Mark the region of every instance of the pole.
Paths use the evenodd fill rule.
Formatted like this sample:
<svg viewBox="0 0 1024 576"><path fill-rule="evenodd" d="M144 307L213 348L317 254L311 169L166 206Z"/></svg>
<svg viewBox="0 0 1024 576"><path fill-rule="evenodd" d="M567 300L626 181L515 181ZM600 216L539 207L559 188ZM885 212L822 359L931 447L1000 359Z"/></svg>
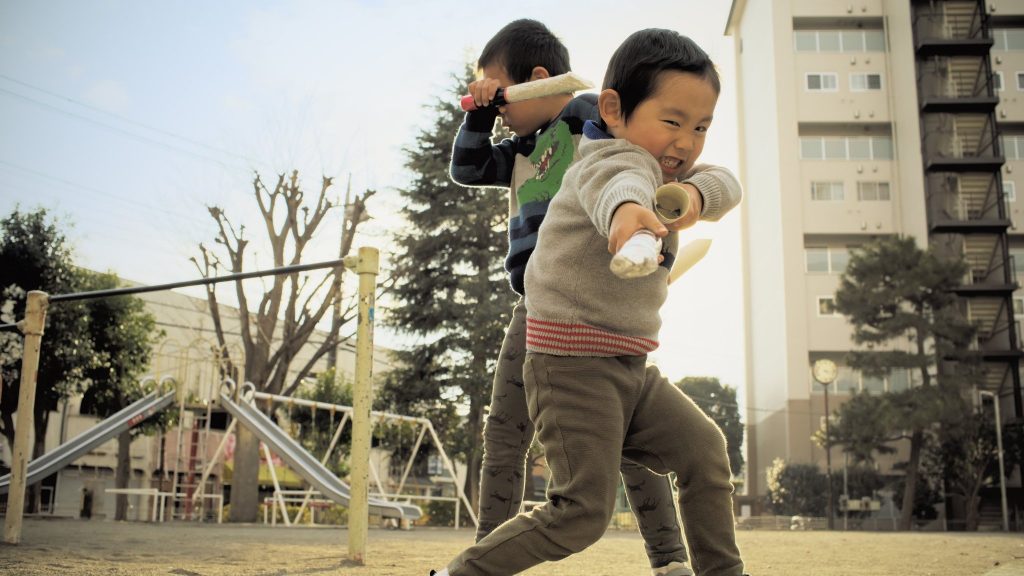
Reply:
<svg viewBox="0 0 1024 576"><path fill-rule="evenodd" d="M982 396L988 395L992 397L995 415L996 432L998 456L998 460L1001 500L1002 523L1004 532L1009 532L1008 505L1005 482L1004 458L1002 438L999 399L995 393L986 391L981 391L978 393Z"/></svg>
<svg viewBox="0 0 1024 576"><path fill-rule="evenodd" d="M22 523L27 482L27 469L32 447L32 438L34 430L34 405L42 336L44 327L46 310L49 302L47 293L40 291L30 291L27 296L26 314L22 326L24 334L23 354L14 447L12 453L12 464L10 485L4 530L4 541L9 544L19 544L21 539Z"/></svg>
<svg viewBox="0 0 1024 576"><path fill-rule="evenodd" d="M831 454L830 429L829 419L830 414L828 397L828 388L826 385L824 394L825 408L826 453L828 492L828 528L830 531L834 529L834 499L832 475Z"/></svg>
<svg viewBox="0 0 1024 576"><path fill-rule="evenodd" d="M379 254L377 248L359 248L357 257L345 257L345 266L355 271L359 277L359 296L356 353L356 375L353 390L352 442L349 515L349 559L362 565L365 559L369 514L369 459L370 453L372 390L371 383L376 277L379 272Z"/></svg>
<svg viewBox="0 0 1024 576"><path fill-rule="evenodd" d="M849 493L848 488L848 468L849 454L844 452L843 484L843 493L846 504L843 509L844 515L843 529L845 532L848 528Z"/></svg>

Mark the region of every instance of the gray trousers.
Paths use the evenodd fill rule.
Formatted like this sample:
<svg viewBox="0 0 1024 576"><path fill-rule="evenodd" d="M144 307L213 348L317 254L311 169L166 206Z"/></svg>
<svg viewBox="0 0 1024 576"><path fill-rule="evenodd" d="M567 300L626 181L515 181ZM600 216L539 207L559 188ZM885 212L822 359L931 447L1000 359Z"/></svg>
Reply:
<svg viewBox="0 0 1024 576"><path fill-rule="evenodd" d="M735 541L731 477L725 439L717 425L653 366L645 367L646 357L577 358L528 353L523 372L529 415L534 424L552 474L545 505L512 518L454 559L448 566L451 576L515 574L545 561L556 561L583 550L603 536L614 509L620 462L624 457L660 473L675 472L681 512L695 571L701 576L741 576L744 567Z"/></svg>
<svg viewBox="0 0 1024 576"><path fill-rule="evenodd" d="M476 536L478 542L520 511L528 471L524 472L526 456L534 435L534 428L528 413L523 380L523 365L525 357L525 305L521 302L514 307L511 321L505 335L495 372L489 415L485 424L483 467L480 486L479 526ZM620 468L628 500L645 543L645 548L652 567L662 567L674 561L687 562L687 553L682 541L669 480L666 476L655 474L645 467L623 459Z"/></svg>

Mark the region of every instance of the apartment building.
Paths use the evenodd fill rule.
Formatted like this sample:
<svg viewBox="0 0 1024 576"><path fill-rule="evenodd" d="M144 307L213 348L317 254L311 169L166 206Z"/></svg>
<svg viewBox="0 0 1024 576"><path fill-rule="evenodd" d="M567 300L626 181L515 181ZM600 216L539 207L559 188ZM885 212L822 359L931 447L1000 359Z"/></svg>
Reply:
<svg viewBox="0 0 1024 576"><path fill-rule="evenodd" d="M828 390L833 409L855 390L896 391L915 385L916 374L898 370L883 378L870 378L844 365L844 354L853 348L850 325L834 310L834 294L852 249L882 235L912 235L923 249L930 246L951 257L965 257L970 269L958 291L963 312L980 326L976 346L984 356L985 380L978 388L997 395L1003 419L1022 418L1019 317L1024 313L1024 292L1020 289L1024 268L1024 208L1016 190L1024 191L1024 3L1017 0L734 0L725 33L735 38L741 176L746 190L743 213L748 425L748 494L765 494L765 470L775 458L826 467L826 453L809 439L824 421L824 388L812 378L811 365L824 357L839 365L838 377ZM832 449L832 463L843 462L840 449Z"/></svg>

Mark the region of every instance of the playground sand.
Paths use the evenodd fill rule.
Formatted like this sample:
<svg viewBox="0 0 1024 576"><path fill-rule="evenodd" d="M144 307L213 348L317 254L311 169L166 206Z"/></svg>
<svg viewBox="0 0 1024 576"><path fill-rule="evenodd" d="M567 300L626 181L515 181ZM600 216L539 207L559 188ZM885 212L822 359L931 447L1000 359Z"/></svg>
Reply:
<svg viewBox="0 0 1024 576"><path fill-rule="evenodd" d="M365 567L347 562L347 530L337 528L224 525L121 523L97 520L26 519L20 546L0 544L0 575L162 575L195 576L248 575L270 576L327 575L379 576L404 575L425 576L430 568L439 566L473 541L472 530L420 528L410 531L371 529ZM860 576L873 575L924 576L1024 576L1024 537L1003 534L739 531L738 537L749 571L754 576ZM603 539L585 552L560 562L547 564L528 572L539 576L650 575L639 536L635 532L609 531Z"/></svg>

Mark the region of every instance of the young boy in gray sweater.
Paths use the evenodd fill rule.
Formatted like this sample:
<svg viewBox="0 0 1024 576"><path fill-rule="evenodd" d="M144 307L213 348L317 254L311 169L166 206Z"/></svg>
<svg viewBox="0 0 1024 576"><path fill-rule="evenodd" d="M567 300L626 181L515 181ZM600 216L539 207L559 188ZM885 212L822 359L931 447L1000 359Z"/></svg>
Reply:
<svg viewBox="0 0 1024 576"><path fill-rule="evenodd" d="M675 472L681 513L699 576L739 576L744 569L735 540L729 463L723 435L714 422L652 366L646 366L646 354L657 348L661 309L678 244L677 233L669 231L655 213L655 189L693 172L717 103L719 79L709 58L694 42L672 31L651 29L632 34L612 57L598 102L600 122L587 122L579 148L582 157L566 173L559 192L551 201L534 250L526 266L527 348L524 376L528 410L552 473L545 505L511 519L457 557L441 574L514 574L545 561L557 560L587 548L602 536L614 510L620 460L625 457L660 473ZM610 269L612 256L640 230L648 230L663 240L660 267L653 274L623 280ZM740 188L730 176L723 186L692 193L685 218L717 219L740 201Z"/></svg>

